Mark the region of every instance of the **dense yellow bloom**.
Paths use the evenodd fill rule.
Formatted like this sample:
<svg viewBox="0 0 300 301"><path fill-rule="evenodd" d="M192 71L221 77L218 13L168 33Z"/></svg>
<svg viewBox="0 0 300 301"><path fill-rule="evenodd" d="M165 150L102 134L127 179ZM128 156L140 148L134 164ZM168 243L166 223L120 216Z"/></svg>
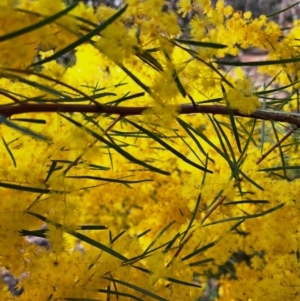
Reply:
<svg viewBox="0 0 300 301"><path fill-rule="evenodd" d="M252 16L252 12L250 11L248 11L243 14L243 18L247 20L250 20Z"/></svg>
<svg viewBox="0 0 300 301"><path fill-rule="evenodd" d="M191 1L192 0L179 0L178 4L179 8L178 12L182 14L183 17L185 17L188 13L192 11L193 7Z"/></svg>
<svg viewBox="0 0 300 301"><path fill-rule="evenodd" d="M78 6L72 11L72 15L76 16L94 23L97 24L97 17L94 12L94 10L92 6L86 6L83 2L79 2Z"/></svg>
<svg viewBox="0 0 300 301"><path fill-rule="evenodd" d="M238 91L234 89L230 89L227 94L227 100L229 104L230 108L237 109L243 114L248 115L249 115L255 111L259 106L260 108L260 102L259 102L257 97L256 96L246 95L240 91Z"/></svg>
<svg viewBox="0 0 300 301"><path fill-rule="evenodd" d="M95 113L26 113L11 121L23 127L23 133L2 123L0 127L1 139L0 152L3 163L0 167L1 208L0 213L0 265L20 280L17 288L24 288L19 301L72 299L154 300L142 291L147 290L167 300L194 301L205 293L206 272L217 274L221 265L234 265L234 277L223 275L219 278L221 300L296 300L300 284L298 263L300 207L298 200L300 193L299 169L290 167L299 167L296 135L290 137L259 164L257 159L288 131L282 125L266 123L264 130L259 120L252 132L253 120L239 118L235 124L241 141L237 141L228 116L196 114L182 115L178 107L192 102L225 105L246 115L253 113L260 105L254 85L241 68L235 68L234 72L221 69L217 59L239 54L240 48L256 47L268 52L268 59L298 58L300 24L295 20L293 29L284 36L279 25L264 16L255 19L250 12L237 12L220 0L214 5L208 0L179 0L177 13L163 10L165 0L140 1L128 0L129 6L123 15L80 45L70 55L75 65L65 66L54 60L40 66L31 66L38 54L44 60L82 37L95 25L103 23L119 11L101 4L97 9L80 3L66 15L52 23L1 42L0 57L0 104L5 109L8 104L19 106L30 104L91 104L91 98L99 104L115 107L151 107L140 116ZM0 37L30 26L66 8L66 1L2 1L0 12ZM270 65L258 69L274 78L274 83L289 84L300 77L298 62ZM177 21L178 12L184 17L193 11L194 15L190 23L192 44L177 39L182 33ZM297 96L276 101L286 109L285 102L293 109L299 107ZM31 70L66 83L75 89L42 78L37 74L31 74ZM0 291L0 300L10 300L11 293L3 284ZM46 143L27 134L29 130L49 138ZM43 243L35 244L29 234L35 229ZM224 44L225 48L212 48L195 42ZM7 72L6 67L19 69L25 72ZM285 90L294 95L296 85ZM247 260L238 260L244 250ZM265 87L260 83L260 92Z"/></svg>
<svg viewBox="0 0 300 301"><path fill-rule="evenodd" d="M201 39L205 37L206 28L207 22L203 17L200 17L196 15L197 16L194 16L190 23L191 27L191 33L192 37L199 41L201 41Z"/></svg>

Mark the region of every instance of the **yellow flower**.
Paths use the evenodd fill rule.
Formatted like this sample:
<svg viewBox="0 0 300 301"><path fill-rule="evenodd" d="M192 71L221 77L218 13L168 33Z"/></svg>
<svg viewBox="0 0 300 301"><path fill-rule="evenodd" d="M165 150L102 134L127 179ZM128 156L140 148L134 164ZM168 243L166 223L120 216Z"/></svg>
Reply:
<svg viewBox="0 0 300 301"><path fill-rule="evenodd" d="M229 17L233 14L234 10L232 6L227 5L224 9L224 16Z"/></svg>
<svg viewBox="0 0 300 301"><path fill-rule="evenodd" d="M246 95L240 91L239 91L235 89L230 89L227 93L226 98L230 108L234 109L238 109L242 114L249 115L256 111L257 107L260 106L260 102L259 102L257 97L253 95Z"/></svg>
<svg viewBox="0 0 300 301"><path fill-rule="evenodd" d="M40 51L39 54L40 55L42 60L53 55L54 53L55 52L51 49L52 50L44 51Z"/></svg>
<svg viewBox="0 0 300 301"><path fill-rule="evenodd" d="M117 12L116 9L107 6L101 5L100 5L97 10L96 14L98 18L100 21L104 21L108 19Z"/></svg>
<svg viewBox="0 0 300 301"><path fill-rule="evenodd" d="M252 12L250 11L248 11L243 14L243 18L246 20L250 20L252 17Z"/></svg>
<svg viewBox="0 0 300 301"><path fill-rule="evenodd" d="M97 18L94 12L93 6L88 6L83 3L84 2L79 2L79 3L76 8L72 11L71 10L72 15L74 15L82 18L86 20L88 20L92 22L97 23Z"/></svg>
<svg viewBox="0 0 300 301"><path fill-rule="evenodd" d="M257 256L253 256L251 260L251 267L255 269L256 270L260 270L262 269L264 265L264 261L262 257Z"/></svg>
<svg viewBox="0 0 300 301"><path fill-rule="evenodd" d="M178 13L181 13L183 17L186 17L187 14L192 11L193 7L192 8L192 4L190 0L179 0L178 7L179 5Z"/></svg>
<svg viewBox="0 0 300 301"><path fill-rule="evenodd" d="M206 28L207 22L205 18L203 17L196 16L198 15L194 16L190 22L191 29L191 33L192 37L199 41L203 38L205 37Z"/></svg>
<svg viewBox="0 0 300 301"><path fill-rule="evenodd" d="M59 0L50 0L52 1L44 0L40 0L35 2L35 10L40 13L46 15L52 15L64 9L65 7L65 5L63 1Z"/></svg>

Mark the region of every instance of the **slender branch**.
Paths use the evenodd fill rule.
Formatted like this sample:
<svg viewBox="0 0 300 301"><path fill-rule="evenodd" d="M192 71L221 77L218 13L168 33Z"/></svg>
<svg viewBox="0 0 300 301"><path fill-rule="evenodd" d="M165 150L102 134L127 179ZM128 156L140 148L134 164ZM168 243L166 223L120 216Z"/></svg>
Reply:
<svg viewBox="0 0 300 301"><path fill-rule="evenodd" d="M123 117L135 115L140 115L145 111L152 108L147 106L135 107L101 105L65 104L33 104L27 103L17 105L15 104L0 106L0 113L8 118L14 115L25 113L46 112L75 113L73 112L88 113L98 113L115 114ZM290 115L285 112L270 112L258 110L249 115L242 114L238 110L234 109L232 111L234 116L260 119L261 120L271 120L277 122L283 122L295 125L300 127L300 119L291 113ZM228 109L226 106L216 105L197 105L196 107L192 104L183 104L178 107L178 114L190 114L194 113L228 115Z"/></svg>
<svg viewBox="0 0 300 301"><path fill-rule="evenodd" d="M257 165L261 163L273 150L281 144L290 136L298 129L298 127L294 127L294 128L289 130L279 141L272 145L272 147L267 151L258 159L256 163Z"/></svg>
<svg viewBox="0 0 300 301"><path fill-rule="evenodd" d="M185 239L179 246L177 250L174 255L170 261L167 265L168 268L172 263L179 255L183 248L192 237L194 235L195 231L194 229L193 231L189 233L189 234ZM201 225L205 222L207 218L211 215L214 210L222 204L227 197L227 195L223 196L221 196L217 202L207 211L205 216L201 219ZM233 187L236 187L241 183L242 179L238 179L234 184Z"/></svg>
<svg viewBox="0 0 300 301"><path fill-rule="evenodd" d="M118 118L115 119L108 127L104 132L103 135L106 135L108 131L109 131L114 127L116 123L122 119L122 116L120 115L119 114Z"/></svg>
<svg viewBox="0 0 300 301"><path fill-rule="evenodd" d="M220 206L224 201L227 197L227 195L222 195L224 196L220 196L220 197L214 204L206 213L204 217L203 217L201 221L201 225L205 222L208 217L212 214L212 212L216 210L216 208ZM242 179L237 180L234 184L233 187L236 187L241 183Z"/></svg>
<svg viewBox="0 0 300 301"><path fill-rule="evenodd" d="M214 210L222 204L227 197L228 196L221 196L215 204L207 211L205 215L201 220L201 225L205 222L207 218L211 215Z"/></svg>

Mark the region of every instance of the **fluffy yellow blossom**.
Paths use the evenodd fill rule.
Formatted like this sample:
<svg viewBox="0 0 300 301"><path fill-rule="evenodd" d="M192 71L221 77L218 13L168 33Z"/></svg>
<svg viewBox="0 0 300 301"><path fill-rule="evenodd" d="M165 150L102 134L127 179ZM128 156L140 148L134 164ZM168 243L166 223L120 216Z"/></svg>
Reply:
<svg viewBox="0 0 300 301"><path fill-rule="evenodd" d="M226 92L226 99L230 107L234 109L238 109L241 113L248 115L254 112L261 105L257 97L252 93L253 89L253 88L252 84L250 80L246 78L241 78L236 81L236 88L230 88L228 92Z"/></svg>
<svg viewBox="0 0 300 301"><path fill-rule="evenodd" d="M179 9L178 12L182 14L183 17L185 17L188 13L192 11L193 7L191 1L192 0L179 0L178 5Z"/></svg>
<svg viewBox="0 0 300 301"><path fill-rule="evenodd" d="M248 11L243 14L243 18L247 20L250 20L252 16L252 12L250 11Z"/></svg>
<svg viewBox="0 0 300 301"><path fill-rule="evenodd" d="M95 13L94 12L93 6L86 6L83 2L79 2L79 3L72 12L71 12L73 16L76 16L94 23L97 24L97 17Z"/></svg>

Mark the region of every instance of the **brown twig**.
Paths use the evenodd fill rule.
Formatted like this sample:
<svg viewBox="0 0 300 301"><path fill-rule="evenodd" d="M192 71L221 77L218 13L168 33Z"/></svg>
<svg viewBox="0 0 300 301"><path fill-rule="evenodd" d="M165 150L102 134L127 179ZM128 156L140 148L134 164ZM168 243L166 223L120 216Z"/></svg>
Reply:
<svg viewBox="0 0 300 301"><path fill-rule="evenodd" d="M12 95L11 94L4 91L1 91L0 89L0 94L6 97L11 99L16 103L22 103L18 98Z"/></svg>
<svg viewBox="0 0 300 301"><path fill-rule="evenodd" d="M152 108L148 106L134 107L99 105L69 104L44 104L46 103L36 104L27 103L19 105L13 104L0 106L0 114L9 117L17 114L42 112L46 113L55 112L65 113L67 112L72 113L76 112L83 113L102 113L119 115L123 117L136 115L140 115L148 109ZM249 115L242 114L236 109L232 110L234 116L240 117L253 118L263 120L271 120L277 122L285 122L300 127L300 119L292 114L290 115L284 113L276 112L269 112L258 110ZM197 105L196 107L191 104L183 104L178 107L178 114L189 114L196 113L220 115L228 115L228 110L227 106L217 105Z"/></svg>
<svg viewBox="0 0 300 301"><path fill-rule="evenodd" d="M172 263L179 255L183 248L192 237L194 235L195 231L194 229L193 231L189 233L189 234L185 239L179 246L174 255L170 261L167 265L168 268ZM207 211L206 215L202 218L201 222L201 226L204 222L212 213L218 206L220 206L227 197L227 195L225 196L221 196L217 202ZM233 187L236 187L241 183L242 179L238 179L234 184Z"/></svg>
<svg viewBox="0 0 300 301"><path fill-rule="evenodd" d="M120 114L107 128L104 132L103 135L106 135L108 131L109 131L114 127L116 123L122 119L122 117Z"/></svg>
<svg viewBox="0 0 300 301"><path fill-rule="evenodd" d="M257 161L256 163L257 165L261 163L270 153L284 141L295 132L298 128L298 126L296 126L288 131L279 141L272 145L272 147L265 152Z"/></svg>
<svg viewBox="0 0 300 301"><path fill-rule="evenodd" d="M79 160L82 158L85 153L86 152L82 152L79 156L77 156L75 160L69 164L65 170L63 170L62 174L65 176L72 167L78 164ZM89 148L94 146L98 140L96 139L87 147Z"/></svg>
<svg viewBox="0 0 300 301"><path fill-rule="evenodd" d="M222 204L227 197L228 196L221 196L214 204L206 213L204 217L202 218L201 223L202 224L203 224L205 220L209 217L216 208Z"/></svg>
<svg viewBox="0 0 300 301"><path fill-rule="evenodd" d="M227 197L227 195L223 195L225 196L220 196L220 198L214 203L206 213L206 215L202 218L201 223L202 225L206 219L212 214L212 212L216 210L216 208L220 206L224 201ZM242 179L237 180L234 184L233 187L236 187L241 183Z"/></svg>

